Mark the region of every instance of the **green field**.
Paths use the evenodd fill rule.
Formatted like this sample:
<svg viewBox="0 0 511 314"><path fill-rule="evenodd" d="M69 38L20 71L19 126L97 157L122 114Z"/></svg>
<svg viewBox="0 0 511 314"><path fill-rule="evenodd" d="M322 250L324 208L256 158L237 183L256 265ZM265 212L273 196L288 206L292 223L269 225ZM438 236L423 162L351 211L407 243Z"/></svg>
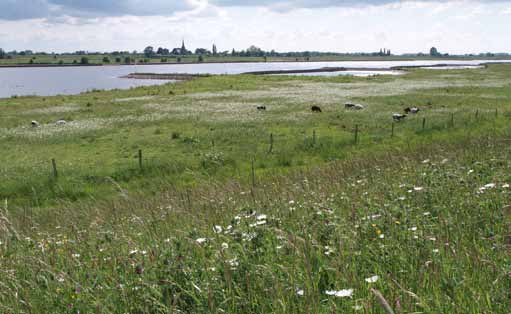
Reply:
<svg viewBox="0 0 511 314"><path fill-rule="evenodd" d="M511 65L492 65L482 69L460 70L414 70L402 76L353 77L215 76L169 85L51 97L19 97L0 100L0 278L0 312L71 313L503 313L509 312L511 281L511 172ZM394 124L392 114L417 105L422 111ZM361 102L366 109L358 111L344 109L344 102ZM321 106L322 113L311 113L311 105ZM37 129L29 125L33 119L42 125ZM59 118L68 121L64 126L54 124ZM57 175L53 172L51 159L55 159ZM264 104L266 112L255 109Z"/></svg>

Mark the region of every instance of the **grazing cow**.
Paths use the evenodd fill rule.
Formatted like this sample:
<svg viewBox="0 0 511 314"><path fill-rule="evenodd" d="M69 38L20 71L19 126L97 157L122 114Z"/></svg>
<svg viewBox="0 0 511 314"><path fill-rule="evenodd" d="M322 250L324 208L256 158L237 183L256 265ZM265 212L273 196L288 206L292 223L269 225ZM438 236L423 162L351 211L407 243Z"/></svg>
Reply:
<svg viewBox="0 0 511 314"><path fill-rule="evenodd" d="M364 109L364 106L360 104L346 103L345 106L346 109L349 109L360 110Z"/></svg>
<svg viewBox="0 0 511 314"><path fill-rule="evenodd" d="M39 122L38 122L34 120L32 121L31 122L31 126L34 128L36 128L40 126Z"/></svg>
<svg viewBox="0 0 511 314"><path fill-rule="evenodd" d="M315 105L311 107L311 111L314 112L316 112L321 113L322 111L320 107Z"/></svg>
<svg viewBox="0 0 511 314"><path fill-rule="evenodd" d="M57 121L54 123L57 125L63 125L67 124L67 121L62 119Z"/></svg>
<svg viewBox="0 0 511 314"><path fill-rule="evenodd" d="M394 115L393 113L393 117L392 115L394 121L398 122L406 118L407 115L405 114L401 114L395 113Z"/></svg>
<svg viewBox="0 0 511 314"><path fill-rule="evenodd" d="M404 112L407 114L417 114L420 110L419 108L415 107L408 107L404 109Z"/></svg>
<svg viewBox="0 0 511 314"><path fill-rule="evenodd" d="M257 110L262 110L262 111L266 110L266 106L257 106Z"/></svg>

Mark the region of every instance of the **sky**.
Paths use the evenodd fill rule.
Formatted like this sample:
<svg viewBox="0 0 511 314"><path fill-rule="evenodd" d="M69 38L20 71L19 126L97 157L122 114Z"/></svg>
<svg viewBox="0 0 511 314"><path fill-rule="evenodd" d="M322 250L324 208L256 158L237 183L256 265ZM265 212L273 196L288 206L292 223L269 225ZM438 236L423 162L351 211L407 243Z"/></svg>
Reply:
<svg viewBox="0 0 511 314"><path fill-rule="evenodd" d="M94 0L0 0L0 48L7 50L29 50L50 52L135 50L142 51L146 46L174 48L180 46L181 40L185 40L188 50L202 47L210 49L214 42L220 51L245 49L253 44L265 50L296 51L371 52L386 48L397 54L405 53L426 52L434 45L442 53L458 54L486 52L511 52L511 39L508 31L511 27L511 0L431 0L425 1L365 0Z"/></svg>

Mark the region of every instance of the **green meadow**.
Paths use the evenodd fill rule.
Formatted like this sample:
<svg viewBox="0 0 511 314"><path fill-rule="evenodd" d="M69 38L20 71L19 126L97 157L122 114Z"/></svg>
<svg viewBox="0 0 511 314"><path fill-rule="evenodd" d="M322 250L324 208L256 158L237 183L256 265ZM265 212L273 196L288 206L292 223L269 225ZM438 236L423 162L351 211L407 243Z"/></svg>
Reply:
<svg viewBox="0 0 511 314"><path fill-rule="evenodd" d="M14 97L0 101L0 313L507 313L511 307L511 188L511 65L495 64L479 69L441 70L414 69L401 76L350 77L256 76L243 75L203 77L186 82L126 90L96 91L74 96ZM422 110L395 123L391 116L415 105ZM345 109L345 102L363 103L364 110ZM322 113L313 113L310 106L320 106ZM34 119L40 126L30 126Z"/></svg>

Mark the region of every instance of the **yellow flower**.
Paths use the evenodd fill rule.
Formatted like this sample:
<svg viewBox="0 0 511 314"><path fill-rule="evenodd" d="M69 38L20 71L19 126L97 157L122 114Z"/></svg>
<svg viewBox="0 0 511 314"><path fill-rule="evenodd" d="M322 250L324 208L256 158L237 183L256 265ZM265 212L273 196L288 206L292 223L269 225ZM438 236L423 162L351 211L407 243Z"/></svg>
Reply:
<svg viewBox="0 0 511 314"><path fill-rule="evenodd" d="M398 225L402 224L399 222L401 221L396 220L395 223Z"/></svg>

